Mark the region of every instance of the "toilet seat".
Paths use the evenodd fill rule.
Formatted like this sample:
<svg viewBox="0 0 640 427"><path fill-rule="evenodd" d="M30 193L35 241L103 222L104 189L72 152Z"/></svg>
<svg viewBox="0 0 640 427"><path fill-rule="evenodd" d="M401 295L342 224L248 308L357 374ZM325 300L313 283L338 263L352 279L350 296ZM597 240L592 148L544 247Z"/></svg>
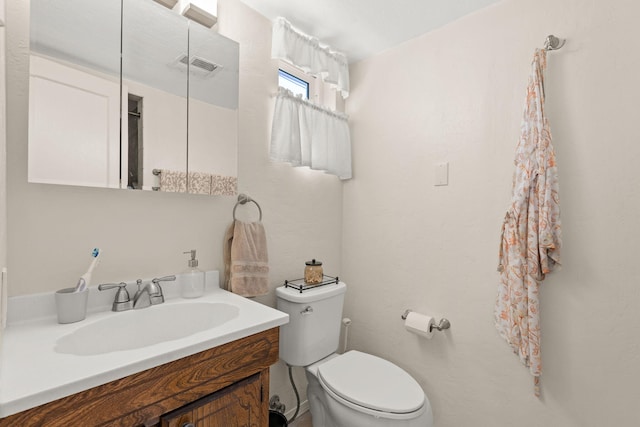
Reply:
<svg viewBox="0 0 640 427"><path fill-rule="evenodd" d="M425 406L425 394L414 378L401 368L386 360L369 354L356 351L351 351L326 361L318 366L317 376L322 387L333 396L338 398L358 410L378 416L387 416L394 418L403 414L414 416L416 412Z"/></svg>

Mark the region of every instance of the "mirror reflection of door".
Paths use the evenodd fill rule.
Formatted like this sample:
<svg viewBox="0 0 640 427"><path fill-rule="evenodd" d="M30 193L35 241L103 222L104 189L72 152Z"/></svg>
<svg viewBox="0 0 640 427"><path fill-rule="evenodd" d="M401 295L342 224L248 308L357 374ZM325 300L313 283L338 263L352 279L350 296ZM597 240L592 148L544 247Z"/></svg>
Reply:
<svg viewBox="0 0 640 427"><path fill-rule="evenodd" d="M103 0L96 9L90 6L98 2L82 0L31 0L31 39L29 115L28 182L119 188L120 175L119 160L120 70L120 0Z"/></svg>

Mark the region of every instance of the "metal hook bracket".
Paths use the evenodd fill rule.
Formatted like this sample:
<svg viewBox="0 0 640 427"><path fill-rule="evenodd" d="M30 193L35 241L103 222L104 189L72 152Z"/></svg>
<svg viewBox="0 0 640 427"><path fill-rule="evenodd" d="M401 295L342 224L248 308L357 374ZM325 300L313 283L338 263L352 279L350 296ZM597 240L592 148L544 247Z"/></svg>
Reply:
<svg viewBox="0 0 640 427"><path fill-rule="evenodd" d="M548 35L544 43L544 49L548 51L553 50L557 50L564 46L564 45L566 41L565 39L561 39L553 35Z"/></svg>
<svg viewBox="0 0 640 427"><path fill-rule="evenodd" d="M449 329L451 326L449 319L443 318L439 321L438 325L431 325L431 330L436 329L439 331L446 330L444 329Z"/></svg>
<svg viewBox="0 0 640 427"><path fill-rule="evenodd" d="M247 195L242 193L238 195L236 204L235 205L233 211L233 219L236 220L236 210L239 204L243 205L249 202L253 202L256 206L259 212L259 220L262 221L262 211L260 205L253 199Z"/></svg>

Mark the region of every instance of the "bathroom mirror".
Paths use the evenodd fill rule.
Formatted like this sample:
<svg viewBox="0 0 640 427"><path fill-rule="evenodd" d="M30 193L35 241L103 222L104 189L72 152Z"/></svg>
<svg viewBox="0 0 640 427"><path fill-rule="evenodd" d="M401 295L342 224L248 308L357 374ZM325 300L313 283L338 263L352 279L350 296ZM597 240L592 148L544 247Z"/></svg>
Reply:
<svg viewBox="0 0 640 427"><path fill-rule="evenodd" d="M189 193L207 192L202 186L202 177L211 176L211 193L235 195L237 168L237 133L238 125L239 49L237 44L212 32L201 24L189 22L189 96L188 149Z"/></svg>
<svg viewBox="0 0 640 427"><path fill-rule="evenodd" d="M29 119L28 182L101 187L186 192L208 194L233 194L237 174L238 44L206 28L151 0L31 0L31 41ZM212 190L218 177L218 193Z"/></svg>
<svg viewBox="0 0 640 427"><path fill-rule="evenodd" d="M188 75L186 68L178 59L187 54L189 47L188 21L177 13L150 0L123 0L122 37L122 81L123 107L127 105L126 116L123 109L122 156L122 172L126 177L126 188L150 190L157 185L153 169L162 170L177 176L187 174ZM185 191L186 187L180 187L174 179L171 191Z"/></svg>
<svg viewBox="0 0 640 427"><path fill-rule="evenodd" d="M28 182L119 188L120 184L120 17L121 13L120 0L89 1L83 0L31 0L29 110Z"/></svg>

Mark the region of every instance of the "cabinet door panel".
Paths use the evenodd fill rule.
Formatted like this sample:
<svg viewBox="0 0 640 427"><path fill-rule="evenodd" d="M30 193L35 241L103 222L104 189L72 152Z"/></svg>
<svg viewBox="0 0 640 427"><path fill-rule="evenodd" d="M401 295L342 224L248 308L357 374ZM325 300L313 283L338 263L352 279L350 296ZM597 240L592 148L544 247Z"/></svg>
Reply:
<svg viewBox="0 0 640 427"><path fill-rule="evenodd" d="M261 425L262 399L260 373L248 378L201 399L195 402L161 417L161 427L257 427Z"/></svg>
<svg viewBox="0 0 640 427"><path fill-rule="evenodd" d="M30 88L28 182L67 185L119 188L119 119L120 86L118 82L107 80L39 56L32 56L30 62Z"/></svg>

